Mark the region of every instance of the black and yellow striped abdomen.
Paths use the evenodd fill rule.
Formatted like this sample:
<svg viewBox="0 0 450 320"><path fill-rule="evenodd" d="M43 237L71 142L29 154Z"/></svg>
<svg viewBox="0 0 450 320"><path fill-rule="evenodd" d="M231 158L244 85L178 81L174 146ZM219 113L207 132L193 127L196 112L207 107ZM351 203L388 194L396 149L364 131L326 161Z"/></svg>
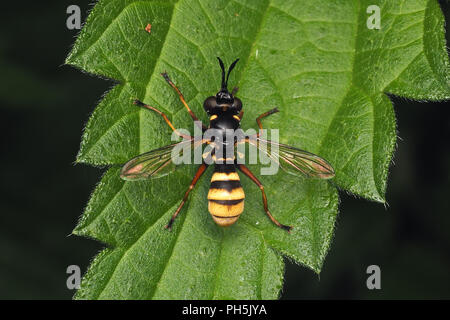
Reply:
<svg viewBox="0 0 450 320"><path fill-rule="evenodd" d="M214 172L211 180L211 184L208 196L208 209L216 223L221 226L228 226L235 223L244 209L244 202L245 196L244 191L240 183L239 177L233 164L216 164Z"/></svg>

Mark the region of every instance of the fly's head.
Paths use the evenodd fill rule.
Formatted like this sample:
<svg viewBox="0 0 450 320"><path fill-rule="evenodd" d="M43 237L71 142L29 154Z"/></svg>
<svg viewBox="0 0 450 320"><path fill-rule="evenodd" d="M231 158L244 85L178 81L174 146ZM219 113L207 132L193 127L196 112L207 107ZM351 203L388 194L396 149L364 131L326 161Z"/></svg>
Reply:
<svg viewBox="0 0 450 320"><path fill-rule="evenodd" d="M215 96L211 96L207 98L204 102L204 108L206 112L210 115L217 114L223 112L231 112L234 114L238 114L242 109L242 104L241 100L233 95L233 92L230 93L228 90L228 79L231 71L232 71L239 59L237 59L231 64L225 78L225 68L222 60L218 57L219 64L222 70L222 82L221 89Z"/></svg>

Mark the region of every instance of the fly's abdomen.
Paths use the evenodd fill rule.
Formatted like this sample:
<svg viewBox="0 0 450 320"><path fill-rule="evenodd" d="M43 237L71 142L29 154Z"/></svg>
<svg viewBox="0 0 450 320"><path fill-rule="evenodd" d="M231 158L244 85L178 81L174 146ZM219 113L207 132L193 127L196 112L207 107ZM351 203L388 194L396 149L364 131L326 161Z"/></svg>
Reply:
<svg viewBox="0 0 450 320"><path fill-rule="evenodd" d="M244 209L244 202L245 196L244 191L240 183L240 180L234 165L222 165L216 164L214 173L211 179L211 184L208 196L208 209L216 223L221 226L228 226L235 223Z"/></svg>

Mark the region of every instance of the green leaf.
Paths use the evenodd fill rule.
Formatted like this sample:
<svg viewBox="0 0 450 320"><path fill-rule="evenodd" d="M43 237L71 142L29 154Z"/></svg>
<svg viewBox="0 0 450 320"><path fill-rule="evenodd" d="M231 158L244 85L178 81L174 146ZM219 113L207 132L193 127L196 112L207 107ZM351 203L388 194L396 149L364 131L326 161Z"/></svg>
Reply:
<svg viewBox="0 0 450 320"><path fill-rule="evenodd" d="M387 93L420 100L450 99L449 63L444 38L444 19L436 1L407 0L371 1L279 0L266 1L238 0L150 1L110 0L98 2L91 13L66 62L90 73L120 81L97 106L86 127L77 161L94 165L112 165L94 192L83 216L73 233L96 239L110 245L95 258L76 296L83 299L111 298L142 299L276 299L282 286L285 255L319 273L331 243L338 207L337 187L373 201L384 202L388 170L396 140L395 114ZM137 98L164 111L178 128L193 128L192 121L176 95L159 74L165 70L181 89L192 110L206 122L202 101L219 90L220 80L217 55L229 63L238 56L241 60L228 82L233 86L239 86L245 112L242 128L256 128L255 117L276 106L281 111L263 121L266 128L279 128L281 141L320 155L332 164L336 172L334 182L300 179L280 171L274 176L262 176L272 213L282 223L295 226L291 234L276 228L264 214L259 189L244 176L241 180L246 193L245 211L236 224L228 228L216 227L208 212L206 197L212 170L208 170L197 185L170 232L163 228L179 203L195 171L194 167L187 166L164 178L137 182L126 182L119 179L119 165L136 155L170 143L170 130L160 116L132 105L131 101ZM367 29L367 6L376 4L381 8L381 29ZM143 30L148 23L152 25L151 34ZM258 175L259 167L254 165L253 170Z"/></svg>

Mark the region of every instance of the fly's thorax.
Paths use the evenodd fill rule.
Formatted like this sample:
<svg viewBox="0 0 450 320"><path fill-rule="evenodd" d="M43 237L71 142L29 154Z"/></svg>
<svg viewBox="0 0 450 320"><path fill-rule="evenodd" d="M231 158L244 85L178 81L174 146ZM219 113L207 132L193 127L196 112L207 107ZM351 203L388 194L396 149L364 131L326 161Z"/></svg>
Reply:
<svg viewBox="0 0 450 320"><path fill-rule="evenodd" d="M206 148L203 157L208 164L214 163L219 164L234 164L236 159L236 150L237 152L236 143L238 141L242 141L245 134L240 128L236 129L226 129L210 128L204 132L204 138L207 140L208 148Z"/></svg>
<svg viewBox="0 0 450 320"><path fill-rule="evenodd" d="M240 119L237 114L233 111L224 111L210 116L210 127L214 129L222 130L226 130L229 129L234 130L238 129L240 126Z"/></svg>
<svg viewBox="0 0 450 320"><path fill-rule="evenodd" d="M240 183L240 180L234 165L220 164L216 164L214 172L211 179L211 184L208 196L208 209L216 223L221 226L228 226L235 223L244 209L244 202L245 196L244 191Z"/></svg>

